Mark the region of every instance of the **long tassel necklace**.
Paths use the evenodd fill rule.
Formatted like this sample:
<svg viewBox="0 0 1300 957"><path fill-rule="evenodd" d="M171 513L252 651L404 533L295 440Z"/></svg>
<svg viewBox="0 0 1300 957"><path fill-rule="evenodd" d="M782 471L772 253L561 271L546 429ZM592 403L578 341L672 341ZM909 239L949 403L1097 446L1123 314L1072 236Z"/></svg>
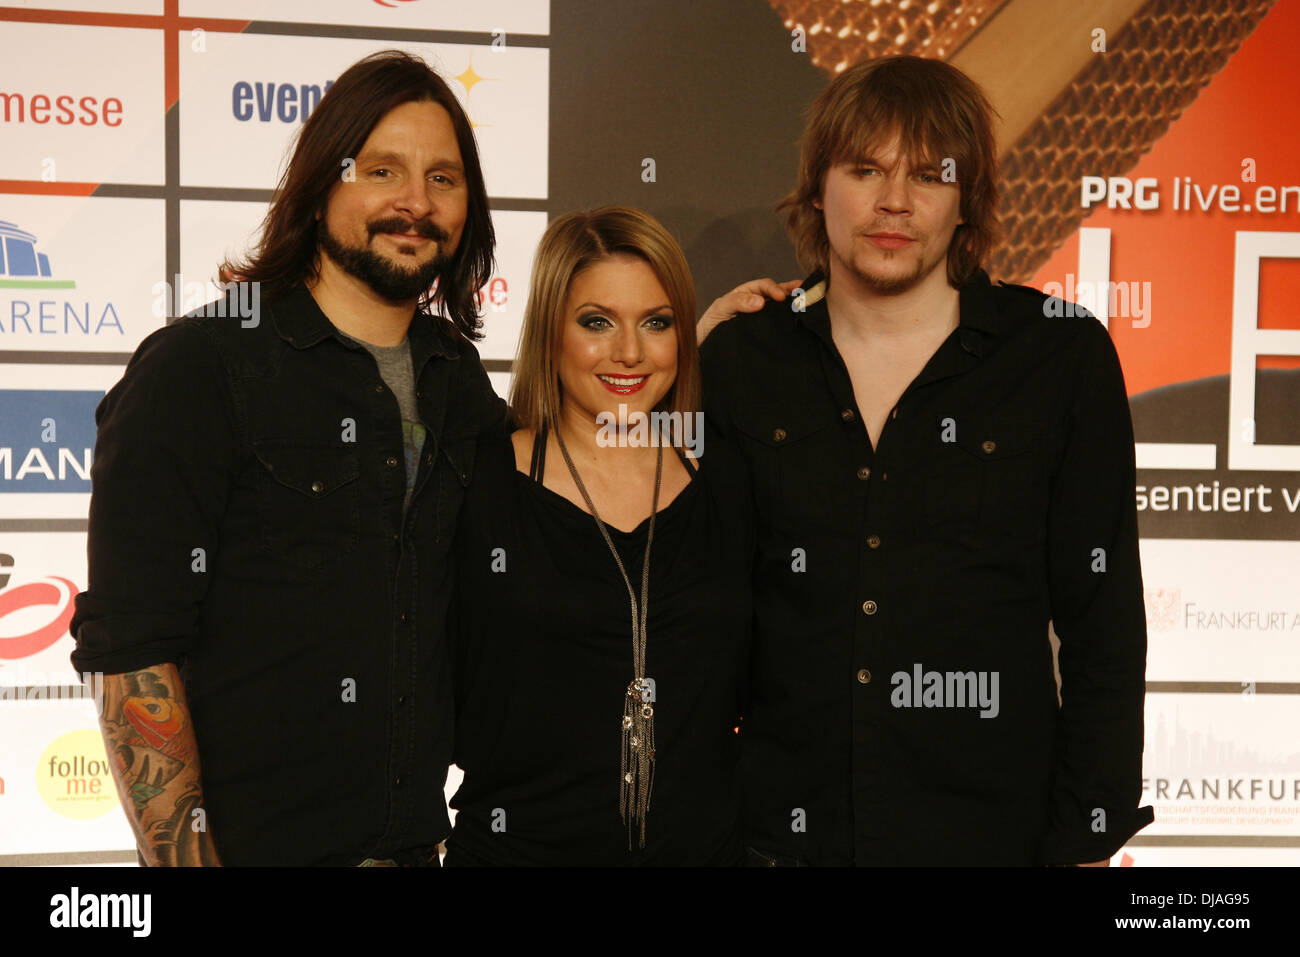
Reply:
<svg viewBox="0 0 1300 957"><path fill-rule="evenodd" d="M640 599L636 596L621 557L580 478L557 427L555 435L571 475L616 563L628 590L633 628L633 679L625 690L622 726L622 744L620 813L627 828L630 850L633 830L639 827L639 847L646 846L646 818L650 803L655 755L653 684L645 675L650 555L661 485L663 462L663 443L659 442L654 493L643 562Z"/></svg>

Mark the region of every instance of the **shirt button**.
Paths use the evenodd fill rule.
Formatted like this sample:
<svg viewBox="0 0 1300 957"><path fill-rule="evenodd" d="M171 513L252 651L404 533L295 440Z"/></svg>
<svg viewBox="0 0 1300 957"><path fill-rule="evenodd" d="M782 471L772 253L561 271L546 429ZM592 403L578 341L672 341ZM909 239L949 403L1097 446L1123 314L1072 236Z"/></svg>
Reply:
<svg viewBox="0 0 1300 957"><path fill-rule="evenodd" d="M868 536L867 543L870 549L876 549L880 547L881 543L880 536L875 535Z"/></svg>
<svg viewBox="0 0 1300 957"><path fill-rule="evenodd" d="M399 696L399 697L396 702L400 705L403 705L405 701L405 696Z"/></svg>
<svg viewBox="0 0 1300 957"><path fill-rule="evenodd" d="M398 543L400 540L400 533L393 533L392 540L394 543Z"/></svg>
<svg viewBox="0 0 1300 957"><path fill-rule="evenodd" d="M981 450L987 454L996 450L996 443L991 440L985 440L981 445Z"/></svg>
<svg viewBox="0 0 1300 957"><path fill-rule="evenodd" d="M862 467L857 470L857 477L862 480L866 480L870 477L871 471L869 467Z"/></svg>
<svg viewBox="0 0 1300 957"><path fill-rule="evenodd" d="M383 383L376 383L374 392L380 393L384 392L385 388Z"/></svg>
<svg viewBox="0 0 1300 957"><path fill-rule="evenodd" d="M408 621L408 616L406 613L402 613L399 618L401 624L406 624Z"/></svg>
<svg viewBox="0 0 1300 957"><path fill-rule="evenodd" d="M871 674L869 670L864 668L859 670L857 673L857 680L863 684L868 684L871 679Z"/></svg>
<svg viewBox="0 0 1300 957"><path fill-rule="evenodd" d="M390 456L386 459L386 465L389 467L396 467L398 461L396 457Z"/></svg>
<svg viewBox="0 0 1300 957"><path fill-rule="evenodd" d="M402 778L398 777L394 781L394 787L402 787Z"/></svg>
<svg viewBox="0 0 1300 957"><path fill-rule="evenodd" d="M778 442L784 441L787 436L786 430L778 428L773 431L773 441Z"/></svg>
<svg viewBox="0 0 1300 957"><path fill-rule="evenodd" d="M841 415L842 420L846 422L850 422L854 420L855 415L852 409L845 408L847 409L842 410Z"/></svg>
<svg viewBox="0 0 1300 957"><path fill-rule="evenodd" d="M868 600L863 603L862 609L866 615L874 615L879 607L874 600Z"/></svg>
<svg viewBox="0 0 1300 957"><path fill-rule="evenodd" d="M312 492L317 493L321 493L325 487L323 483L319 481L314 481L311 486Z"/></svg>
<svg viewBox="0 0 1300 957"><path fill-rule="evenodd" d="M426 464L431 464L433 459L432 453L425 453L424 459Z"/></svg>

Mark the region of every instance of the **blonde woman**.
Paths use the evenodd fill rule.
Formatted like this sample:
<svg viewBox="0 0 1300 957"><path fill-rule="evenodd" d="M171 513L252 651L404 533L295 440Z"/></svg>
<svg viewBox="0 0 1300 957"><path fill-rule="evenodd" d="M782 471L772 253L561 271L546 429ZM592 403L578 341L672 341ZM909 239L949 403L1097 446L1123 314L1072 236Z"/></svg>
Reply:
<svg viewBox="0 0 1300 957"><path fill-rule="evenodd" d="M456 760L466 776L452 803L458 818L448 845L447 865L731 865L743 860L734 772L750 622L750 548L744 475L726 444L710 435L704 452L692 281L681 248L658 222L638 209L609 207L559 217L545 232L537 252L511 400L521 427L511 439L480 444L458 531L459 592L457 600L458 713Z"/></svg>

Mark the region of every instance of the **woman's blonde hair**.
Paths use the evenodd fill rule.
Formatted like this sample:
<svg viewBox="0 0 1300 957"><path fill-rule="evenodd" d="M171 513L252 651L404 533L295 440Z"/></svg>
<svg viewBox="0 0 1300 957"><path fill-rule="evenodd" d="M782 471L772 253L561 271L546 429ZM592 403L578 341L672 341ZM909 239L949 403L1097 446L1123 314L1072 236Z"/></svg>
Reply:
<svg viewBox="0 0 1300 957"><path fill-rule="evenodd" d="M565 214L550 223L536 251L510 399L519 426L536 431L557 425L563 398L559 372L559 358L564 328L564 308L573 280L584 270L615 255L634 255L648 264L667 295L677 335L677 372L675 381L654 411L693 413L702 407L696 334L695 297L691 275L682 249L665 227L649 214L631 207L607 206L588 211Z"/></svg>

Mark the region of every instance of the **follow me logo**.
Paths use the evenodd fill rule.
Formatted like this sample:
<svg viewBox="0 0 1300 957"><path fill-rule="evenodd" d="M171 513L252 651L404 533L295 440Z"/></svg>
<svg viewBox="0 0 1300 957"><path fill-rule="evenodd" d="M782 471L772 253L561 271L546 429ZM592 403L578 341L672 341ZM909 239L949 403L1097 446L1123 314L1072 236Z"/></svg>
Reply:
<svg viewBox="0 0 1300 957"><path fill-rule="evenodd" d="M18 493L89 493L91 489L90 475L95 435L95 409L104 395L103 391L0 390L0 496Z"/></svg>

